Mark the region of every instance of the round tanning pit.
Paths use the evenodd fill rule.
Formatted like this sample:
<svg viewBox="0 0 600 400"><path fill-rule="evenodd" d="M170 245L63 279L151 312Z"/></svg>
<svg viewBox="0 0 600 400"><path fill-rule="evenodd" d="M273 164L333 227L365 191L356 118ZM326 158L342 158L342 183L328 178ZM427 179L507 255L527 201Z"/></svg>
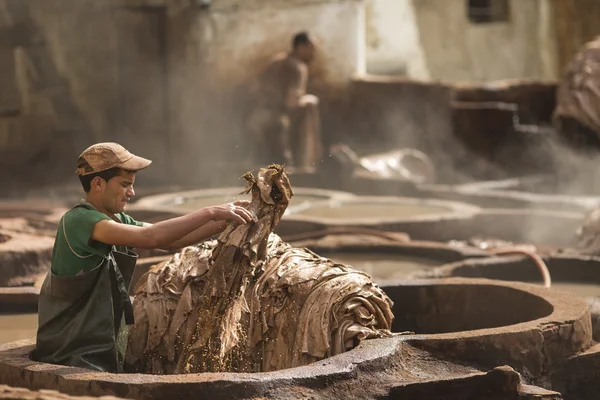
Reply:
<svg viewBox="0 0 600 400"><path fill-rule="evenodd" d="M243 198L249 199L249 195L239 195L240 188L217 188L169 193L148 196L131 205L128 209L128 213L137 220L152 223L183 215L202 207L221 204ZM322 223L312 220L301 220L290 217L296 213L308 207L314 202L341 200L354 197L351 193L320 189L299 187L293 189L294 195L284 217L278 226L276 232L281 235L309 232L326 228ZM140 257L151 257L163 255L162 251L139 251Z"/></svg>
<svg viewBox="0 0 600 400"><path fill-rule="evenodd" d="M398 197L364 196L358 196L353 198L343 199L334 199L326 201L314 202L307 207L294 213L298 216L317 219L326 223L338 223L342 222L363 224L389 220L409 221L445 218L462 217L474 214L480 210L476 207L464 204L425 199L418 199Z"/></svg>
<svg viewBox="0 0 600 400"><path fill-rule="evenodd" d="M140 210L149 209L184 214L204 207L216 205L243 199L248 199L251 197L246 194L240 194L240 188L216 188L208 189L170 193L155 195L145 197L133 204L130 210ZM285 213L293 214L308 207L312 203L316 202L345 199L353 197L352 194L344 192L310 188L294 188L294 195Z"/></svg>
<svg viewBox="0 0 600 400"><path fill-rule="evenodd" d="M420 280L385 283L382 288L394 302L394 318L393 331L411 331L416 335L407 337L407 342L416 347L447 355L455 359L488 367L507 365L517 370L532 383L543 383L548 373L568 359L592 346L592 327L588 304L582 299L567 292L547 289L540 286L517 282L506 282L483 279L447 278L428 281ZM572 317L567 327L562 323Z"/></svg>
<svg viewBox="0 0 600 400"><path fill-rule="evenodd" d="M403 279L415 272L439 266L444 263L437 260L425 257L412 256L395 254L389 254L378 252L368 253L346 252L343 251L339 252L321 254L337 263L348 265L355 269L367 273L374 281L379 283L386 280Z"/></svg>
<svg viewBox="0 0 600 400"><path fill-rule="evenodd" d="M596 194L587 195L568 193L564 190L556 190L557 186L553 176L532 176L528 177L491 181L483 181L451 186L447 185L431 184L419 185L418 190L422 195L431 197L472 203L484 208L514 208L579 212L584 212L600 205L600 197Z"/></svg>
<svg viewBox="0 0 600 400"><path fill-rule="evenodd" d="M535 245L556 248L566 247L572 244L576 232L585 218L584 210L590 207L590 204L570 208L546 207L541 203L533 208L529 203L515 202L509 197L499 197L497 201L487 202L473 201L467 196L447 196L442 193L456 193L445 187L438 192L423 190L418 193L408 193L409 197L377 196L356 196L350 199L313 202L307 207L286 216L282 221L277 233L283 235L333 227L361 227L406 233L414 240L439 241L468 240L474 237L492 238L512 242L531 243ZM303 226L291 226L301 222L312 225ZM429 196L429 198L416 198L416 196Z"/></svg>
<svg viewBox="0 0 600 400"><path fill-rule="evenodd" d="M301 221L307 223L320 224L330 228L349 227L358 227L406 233L414 240L438 240L437 236L453 228L458 222L472 220L480 210L474 206L462 203L424 199L418 199L398 197L383 197L357 196L351 199L326 201L313 203L304 210L288 216L282 222Z"/></svg>
<svg viewBox="0 0 600 400"><path fill-rule="evenodd" d="M589 317L586 304L581 300L526 284L510 284L497 281L468 279L445 279L433 281L390 283L382 287L395 303L396 321L394 331L412 330L416 334L394 335L389 338L366 340L353 350L306 366L266 373L214 373L174 375L112 374L34 362L27 357L34 345L31 339L0 346L0 383L36 390L42 388L56 390L73 395L112 395L134 399L153 399L199 397L230 399L272 398L299 399L309 395L316 398L399 398L439 398L449 383L460 379L460 392L471 389L471 380L498 366L509 365L532 381L552 371L566 358L590 346ZM519 382L518 376L514 382L515 389ZM541 332L545 340L539 342Z"/></svg>
<svg viewBox="0 0 600 400"><path fill-rule="evenodd" d="M495 209L484 209L468 217L452 219L426 220L419 222L405 223L394 223L390 221L383 223L364 225L365 227L382 229L395 232L403 232L409 234L411 239L442 242L461 241L467 241L474 238L493 239L514 243L528 243L546 249L554 249L567 247L572 244L577 230L584 218L583 214L579 213L541 210Z"/></svg>
<svg viewBox="0 0 600 400"><path fill-rule="evenodd" d="M305 247L316 253L337 263L348 265L356 269L367 273L375 282L380 283L390 280L405 279L418 271L431 269L449 263L473 257L484 257L488 255L484 252L470 247L460 248L436 242L409 241L392 241L393 237L384 237L388 232L348 229L347 234L335 235L326 235L322 237L310 238L310 232L304 236L303 240L289 241L296 247Z"/></svg>
<svg viewBox="0 0 600 400"><path fill-rule="evenodd" d="M413 285L407 282L394 287L384 284L384 290L394 302L393 311L395 318L392 328L394 332L410 331L416 334L438 334L462 332L504 327L532 321L549 316L553 311L553 305L540 296L527 291L502 285L488 284L473 284L465 283L450 285L424 285L418 282Z"/></svg>
<svg viewBox="0 0 600 400"><path fill-rule="evenodd" d="M542 257L549 271L552 281L551 289L557 289L586 299L591 307L593 338L600 342L600 308L598 299L600 299L600 258L591 256L553 254ZM541 284L541 275L531 258L522 256L511 256L509 257L493 257L489 258L464 260L428 270L417 271L410 277L415 278L433 278L460 277L485 278L506 281L520 281Z"/></svg>
<svg viewBox="0 0 600 400"><path fill-rule="evenodd" d="M482 278L507 281L517 281L537 284L541 285L542 279L540 272L530 257L516 255L518 256L493 257L464 260L449 264L425 271L420 271L412 275L413 278L434 278L457 277ZM600 258L591 256L552 254L542 256L552 279L552 288L563 290L582 297L600 296Z"/></svg>
<svg viewBox="0 0 600 400"><path fill-rule="evenodd" d="M584 214L575 212L545 210L511 209L484 209L471 220L467 221L461 221L460 225L455 226L453 231L448 231L445 236L438 235L439 240L447 241L454 240L467 240L474 237L492 238L515 243L528 243L543 248L562 248L570 246L573 242L576 232L584 218Z"/></svg>

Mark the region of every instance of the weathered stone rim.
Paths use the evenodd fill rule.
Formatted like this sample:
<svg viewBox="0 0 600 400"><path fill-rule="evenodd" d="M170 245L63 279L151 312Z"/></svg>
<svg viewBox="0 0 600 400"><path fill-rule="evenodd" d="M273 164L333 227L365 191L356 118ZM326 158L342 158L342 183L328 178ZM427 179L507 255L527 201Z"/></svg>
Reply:
<svg viewBox="0 0 600 400"><path fill-rule="evenodd" d="M543 382L546 374L569 358L588 349L593 345L592 332L592 323L589 308L586 301L568 292L525 283L473 278L446 278L430 280L434 284L441 282L447 285L469 283L508 287L528 292L548 302L554 308L550 314L537 319L506 326L458 332L408 336L406 342L415 347L438 353L449 355L454 359L490 368L500 365L508 365L523 374L532 382ZM427 280L406 280L402 285L426 285ZM380 287L385 288L397 282L391 281L380 283Z"/></svg>

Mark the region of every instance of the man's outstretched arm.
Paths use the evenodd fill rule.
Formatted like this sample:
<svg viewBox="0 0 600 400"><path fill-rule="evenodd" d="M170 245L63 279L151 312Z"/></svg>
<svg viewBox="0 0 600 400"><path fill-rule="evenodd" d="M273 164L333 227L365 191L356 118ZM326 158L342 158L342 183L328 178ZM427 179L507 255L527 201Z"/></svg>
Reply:
<svg viewBox="0 0 600 400"><path fill-rule="evenodd" d="M232 203L220 206L207 207L180 217L169 219L152 225L136 226L118 223L112 220L102 220L95 224L91 239L107 244L148 249L163 248L170 249L184 247L185 243L193 244L212 236L217 233L219 228L223 229L228 220L241 224L245 224L253 219L252 214L244 207Z"/></svg>
<svg viewBox="0 0 600 400"><path fill-rule="evenodd" d="M196 244L211 238L216 235L220 234L228 225L228 221L211 221L199 227L190 233L180 239L159 248L163 250L175 250ZM153 224L144 223L144 226L150 226Z"/></svg>

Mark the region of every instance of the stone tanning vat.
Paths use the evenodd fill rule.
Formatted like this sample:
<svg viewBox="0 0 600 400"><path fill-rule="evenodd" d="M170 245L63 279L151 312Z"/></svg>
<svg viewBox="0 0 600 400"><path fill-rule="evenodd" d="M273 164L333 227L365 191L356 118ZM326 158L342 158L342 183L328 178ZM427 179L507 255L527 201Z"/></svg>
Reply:
<svg viewBox="0 0 600 400"><path fill-rule="evenodd" d="M3 383L15 386L52 389L74 395L108 395L136 399L154 399L174 397L256 398L296 399L309 397L317 399L340 398L437 398L441 395L450 395L458 399L542 398L560 399L560 394L529 385L555 386L566 385L575 374L587 374L590 379L595 372L578 369L565 374L565 363L574 361L580 353L586 359L594 358L590 316L586 303L570 294L521 283L504 283L497 280L448 279L391 283L381 286L393 301L396 320L392 330L397 333L390 338L367 340L354 350L306 366L273 372L252 374L214 373L164 376L137 374L108 374L67 367L37 363L27 359L34 340L26 340L0 346L0 374Z"/></svg>

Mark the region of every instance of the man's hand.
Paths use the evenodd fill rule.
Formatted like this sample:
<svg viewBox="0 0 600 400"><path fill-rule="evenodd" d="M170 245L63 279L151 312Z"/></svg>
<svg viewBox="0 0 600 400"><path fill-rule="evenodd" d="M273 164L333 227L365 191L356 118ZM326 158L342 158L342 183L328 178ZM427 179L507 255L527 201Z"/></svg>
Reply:
<svg viewBox="0 0 600 400"><path fill-rule="evenodd" d="M245 224L256 219L252 213L245 208L251 203L246 200L240 200L235 202L217 206L208 207L212 216L212 220L217 221L222 221L226 220L235 222L241 224Z"/></svg>
<svg viewBox="0 0 600 400"><path fill-rule="evenodd" d="M319 98L311 94L306 94L301 97L299 102L299 106L304 107L308 105L318 106L319 102Z"/></svg>

